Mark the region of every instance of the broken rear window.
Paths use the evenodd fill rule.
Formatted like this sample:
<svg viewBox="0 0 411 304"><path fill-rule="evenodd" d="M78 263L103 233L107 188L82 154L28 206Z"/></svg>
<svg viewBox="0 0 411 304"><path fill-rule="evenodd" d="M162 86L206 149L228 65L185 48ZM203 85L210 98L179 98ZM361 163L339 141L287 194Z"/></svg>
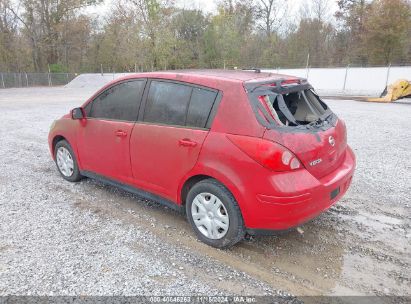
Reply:
<svg viewBox="0 0 411 304"><path fill-rule="evenodd" d="M311 88L306 88L299 90L284 90L284 92L280 93L267 89L259 89L249 97L257 100L257 106L255 107L258 115L266 122L264 124L284 126L294 126L319 125L323 124L332 113L327 106Z"/></svg>

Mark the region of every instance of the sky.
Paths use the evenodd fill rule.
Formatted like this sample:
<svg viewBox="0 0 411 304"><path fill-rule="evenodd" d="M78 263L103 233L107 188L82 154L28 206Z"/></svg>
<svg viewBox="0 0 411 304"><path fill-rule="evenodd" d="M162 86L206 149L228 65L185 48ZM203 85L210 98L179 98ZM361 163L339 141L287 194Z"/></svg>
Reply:
<svg viewBox="0 0 411 304"><path fill-rule="evenodd" d="M216 12L217 7L216 0L175 0L176 5L182 8L193 9L200 9L208 13L212 13ZM86 9L87 13L103 16L109 13L111 6L117 0L103 0L105 2L95 7L91 7ZM289 6L289 14L292 16L297 15L301 7L306 4L311 2L311 0L288 0ZM330 9L330 17L337 9L337 0L328 0Z"/></svg>
<svg viewBox="0 0 411 304"><path fill-rule="evenodd" d="M200 0L178 0L180 1L176 1L176 3L179 7L184 8L188 8L188 9L192 8L196 9L200 9L206 12L210 12L211 13L215 11L217 7L215 1L209 0L202 1Z"/></svg>
<svg viewBox="0 0 411 304"><path fill-rule="evenodd" d="M176 3L179 7L183 8L192 9L201 9L206 12L210 12L211 13L215 11L217 7L215 1L213 0L177 0ZM94 7L90 7L86 9L86 12L102 16L102 15L106 15L110 10L111 5L117 1L115 0L104 0L104 3Z"/></svg>

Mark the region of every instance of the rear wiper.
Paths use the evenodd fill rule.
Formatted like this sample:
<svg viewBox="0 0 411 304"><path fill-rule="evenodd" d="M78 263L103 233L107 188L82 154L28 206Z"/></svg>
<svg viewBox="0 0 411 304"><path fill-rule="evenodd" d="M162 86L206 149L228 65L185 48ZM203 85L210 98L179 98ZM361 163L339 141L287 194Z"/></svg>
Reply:
<svg viewBox="0 0 411 304"><path fill-rule="evenodd" d="M333 116L334 113L332 112L328 113L326 113L322 115L319 119L319 120L323 122L327 121L328 123L328 119L332 116Z"/></svg>
<svg viewBox="0 0 411 304"><path fill-rule="evenodd" d="M323 121L328 121L328 120L332 115L333 117L333 114L335 113L331 112L327 115L325 116L327 117L321 118Z"/></svg>
<svg viewBox="0 0 411 304"><path fill-rule="evenodd" d="M321 119L323 118L319 118L309 123L307 126L318 126L320 125L325 121Z"/></svg>
<svg viewBox="0 0 411 304"><path fill-rule="evenodd" d="M312 126L319 126L323 124L324 122L328 122L328 120L334 113L332 112L325 115L327 116L324 116L324 115L320 117L314 121L311 122L307 125Z"/></svg>

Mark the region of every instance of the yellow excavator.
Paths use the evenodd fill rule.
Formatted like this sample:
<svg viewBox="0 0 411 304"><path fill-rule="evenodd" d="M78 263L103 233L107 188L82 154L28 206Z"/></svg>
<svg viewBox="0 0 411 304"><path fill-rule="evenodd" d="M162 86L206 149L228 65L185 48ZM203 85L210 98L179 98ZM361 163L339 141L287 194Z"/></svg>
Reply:
<svg viewBox="0 0 411 304"><path fill-rule="evenodd" d="M380 102L387 103L395 101L399 99L407 97L411 97L411 82L403 79L401 79L392 84L387 87L386 88L379 98L368 98L367 101L374 102Z"/></svg>

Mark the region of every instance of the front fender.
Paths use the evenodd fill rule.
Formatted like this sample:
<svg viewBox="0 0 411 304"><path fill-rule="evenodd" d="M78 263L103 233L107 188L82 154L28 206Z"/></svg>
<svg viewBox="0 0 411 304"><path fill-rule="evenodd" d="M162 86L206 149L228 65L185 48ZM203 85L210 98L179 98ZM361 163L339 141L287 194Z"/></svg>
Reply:
<svg viewBox="0 0 411 304"><path fill-rule="evenodd" d="M77 132L76 132L78 124L81 123L77 120L74 120L70 118L61 118L53 123L52 128L51 128L48 136L48 140L50 152L52 156L53 160L55 160L54 153L54 142L56 138L60 137L65 139L71 146L76 157L79 166L81 169L81 161L78 154L78 149L76 137Z"/></svg>

